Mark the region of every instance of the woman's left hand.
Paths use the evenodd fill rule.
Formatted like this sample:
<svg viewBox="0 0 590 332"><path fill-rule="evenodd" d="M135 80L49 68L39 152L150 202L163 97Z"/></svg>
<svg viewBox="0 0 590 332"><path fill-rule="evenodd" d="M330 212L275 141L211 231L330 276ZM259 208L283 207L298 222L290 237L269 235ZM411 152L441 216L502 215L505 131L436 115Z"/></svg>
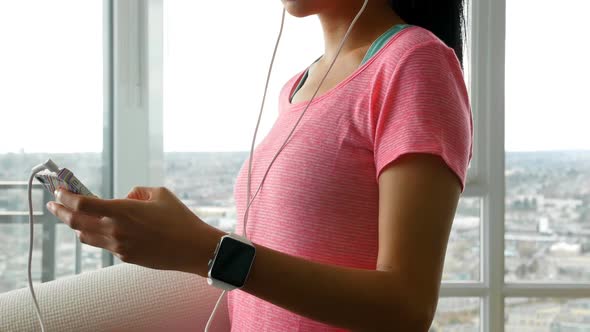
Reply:
<svg viewBox="0 0 590 332"><path fill-rule="evenodd" d="M62 188L56 192L56 202L47 203L49 211L77 232L81 242L93 246L107 249L123 261L157 269L172 270L203 274L211 248L216 246L215 229L202 221L170 191L163 187L134 187L125 199L111 199L107 200L74 194Z"/></svg>

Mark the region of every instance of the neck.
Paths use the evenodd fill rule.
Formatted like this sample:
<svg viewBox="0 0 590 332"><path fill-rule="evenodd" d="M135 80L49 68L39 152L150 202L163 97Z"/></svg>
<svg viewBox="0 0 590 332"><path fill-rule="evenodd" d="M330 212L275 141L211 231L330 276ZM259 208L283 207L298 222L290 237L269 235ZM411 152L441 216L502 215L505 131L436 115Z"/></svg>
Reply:
<svg viewBox="0 0 590 332"><path fill-rule="evenodd" d="M389 6L387 1L369 1L364 11L356 22L345 43L340 54L343 55L349 54L360 48L368 47L377 38L390 27L396 24L404 23ZM319 19L323 30L325 45L324 55L322 60L331 61L334 57L342 40L354 18L362 7L364 1L360 1L356 6L346 6L318 14Z"/></svg>

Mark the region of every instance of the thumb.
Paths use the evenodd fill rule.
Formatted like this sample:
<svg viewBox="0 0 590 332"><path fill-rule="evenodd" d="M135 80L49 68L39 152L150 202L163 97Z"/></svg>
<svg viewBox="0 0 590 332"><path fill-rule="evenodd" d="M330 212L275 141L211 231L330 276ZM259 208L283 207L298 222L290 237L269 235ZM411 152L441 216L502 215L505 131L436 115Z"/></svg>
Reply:
<svg viewBox="0 0 590 332"><path fill-rule="evenodd" d="M127 194L126 198L131 199L147 201L152 200L154 196L153 192L154 188L150 187L145 187L137 186L132 188L130 192Z"/></svg>

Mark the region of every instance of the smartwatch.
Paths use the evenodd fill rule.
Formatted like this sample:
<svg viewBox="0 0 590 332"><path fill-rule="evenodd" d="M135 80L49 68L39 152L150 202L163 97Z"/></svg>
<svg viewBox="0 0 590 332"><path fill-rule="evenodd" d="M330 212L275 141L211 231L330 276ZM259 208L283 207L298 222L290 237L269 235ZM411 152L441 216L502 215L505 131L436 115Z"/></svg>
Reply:
<svg viewBox="0 0 590 332"><path fill-rule="evenodd" d="M207 281L209 285L225 290L231 290L243 287L246 281L252 266L255 255L255 248L251 241L244 237L233 233L229 233L226 235L222 236L215 250L213 258L208 261L208 276Z"/></svg>

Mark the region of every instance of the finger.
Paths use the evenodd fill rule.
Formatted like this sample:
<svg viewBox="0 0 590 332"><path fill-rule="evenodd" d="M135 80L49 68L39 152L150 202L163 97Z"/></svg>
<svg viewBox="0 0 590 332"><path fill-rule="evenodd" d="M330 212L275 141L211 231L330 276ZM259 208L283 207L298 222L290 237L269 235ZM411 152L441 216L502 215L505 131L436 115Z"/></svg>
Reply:
<svg viewBox="0 0 590 332"><path fill-rule="evenodd" d="M101 234L90 233L86 232L79 232L78 237L81 243L100 248L107 249L112 246L110 243L109 239Z"/></svg>
<svg viewBox="0 0 590 332"><path fill-rule="evenodd" d="M150 200L153 198L154 188L150 187L146 187L136 186L131 189L131 191L127 194L127 198L131 199L140 200Z"/></svg>
<svg viewBox="0 0 590 332"><path fill-rule="evenodd" d="M102 219L95 216L86 215L80 212L74 211L63 205L55 202L49 202L47 205L48 210L60 220L66 224L72 229L87 232L105 234L108 232L108 225L100 220Z"/></svg>
<svg viewBox="0 0 590 332"><path fill-rule="evenodd" d="M126 205L124 200L116 200L118 199L107 200L94 197L75 194L64 189L57 189L55 195L56 201L67 207L71 210L84 213L89 215L100 216L116 216L121 215L121 212L125 210Z"/></svg>

